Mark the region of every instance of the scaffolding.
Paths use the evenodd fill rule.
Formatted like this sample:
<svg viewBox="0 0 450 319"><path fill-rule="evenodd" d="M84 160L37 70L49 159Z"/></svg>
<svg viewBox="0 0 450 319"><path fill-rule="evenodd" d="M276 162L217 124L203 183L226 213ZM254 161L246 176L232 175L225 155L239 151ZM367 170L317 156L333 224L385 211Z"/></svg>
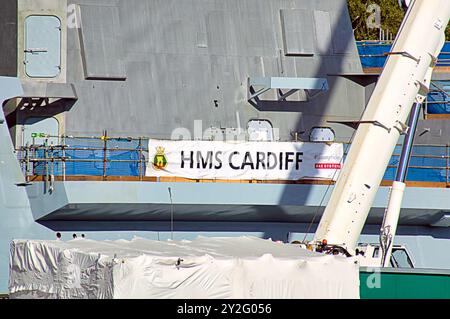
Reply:
<svg viewBox="0 0 450 319"><path fill-rule="evenodd" d="M120 181L120 177L127 177L131 180L143 181L152 176L146 176L146 168L150 160L148 156L148 143L149 137L134 138L130 137L108 137L105 131L103 136L84 137L37 135L36 139L43 140L41 144L34 143L21 147L16 150L19 161L27 182L39 179L48 181L56 178L63 181L78 179L83 181L83 177L96 177L96 180L110 180L114 177ZM449 172L450 168L450 144L444 145L423 144L414 146L407 177L407 181L429 182L450 184ZM401 143L396 148L385 173L383 180L389 181L394 179L400 156ZM56 145L48 143L49 139L56 139L60 142ZM344 147L347 151L350 147Z"/></svg>

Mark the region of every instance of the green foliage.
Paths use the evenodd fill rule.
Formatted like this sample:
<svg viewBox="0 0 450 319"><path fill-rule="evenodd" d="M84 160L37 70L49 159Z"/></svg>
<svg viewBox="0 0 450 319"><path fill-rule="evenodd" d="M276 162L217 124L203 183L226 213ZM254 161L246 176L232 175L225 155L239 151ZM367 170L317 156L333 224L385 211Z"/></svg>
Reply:
<svg viewBox="0 0 450 319"><path fill-rule="evenodd" d="M368 11L368 7L372 4L377 4L381 10L381 28L386 32L392 33L394 39L395 37L404 17L404 11L399 6L397 0L348 0L348 6L356 40L378 40L380 33L379 29L369 28L366 22L371 20L372 13ZM446 30L446 35L448 41L450 38L450 26Z"/></svg>
<svg viewBox="0 0 450 319"><path fill-rule="evenodd" d="M368 8L371 4L375 4L380 7L381 21L381 26L384 31L391 33L395 36L402 22L404 14L403 10L398 5L398 0L348 0L348 5L356 40L375 40L379 39L379 29L371 28L368 27L367 21L373 19L373 12L368 12Z"/></svg>

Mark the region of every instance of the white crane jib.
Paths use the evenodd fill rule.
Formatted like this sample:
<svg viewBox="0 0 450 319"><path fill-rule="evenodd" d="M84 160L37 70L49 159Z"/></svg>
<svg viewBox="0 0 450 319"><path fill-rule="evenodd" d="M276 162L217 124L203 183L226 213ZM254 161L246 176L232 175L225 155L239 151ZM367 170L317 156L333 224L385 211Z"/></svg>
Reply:
<svg viewBox="0 0 450 319"><path fill-rule="evenodd" d="M408 128L406 122L413 104L427 92L429 87L429 75L445 42L444 32L450 18L450 0L415 0L410 5L381 75L360 121L344 165L314 237L315 244L325 241L330 245L343 246L349 253L353 253L385 171L400 135L406 132Z"/></svg>

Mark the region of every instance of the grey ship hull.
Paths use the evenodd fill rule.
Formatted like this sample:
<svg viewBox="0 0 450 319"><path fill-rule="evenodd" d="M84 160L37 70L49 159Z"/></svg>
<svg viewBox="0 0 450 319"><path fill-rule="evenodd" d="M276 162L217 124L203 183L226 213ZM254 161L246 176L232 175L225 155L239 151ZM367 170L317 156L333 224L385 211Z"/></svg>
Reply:
<svg viewBox="0 0 450 319"><path fill-rule="evenodd" d="M129 238L135 235L164 240L171 237L188 239L200 235L230 235L251 234L281 240L303 239L305 232L312 233L333 187L322 185L247 184L79 181L55 182L53 192L47 192L43 182L26 183L13 150L25 145L33 124L52 117L58 124L55 135L98 136L105 129L109 135L170 139L177 129L184 128L195 134L194 121L202 120L202 130L209 128L217 132L235 131L244 127L253 119L268 120L279 132L278 140L291 140L293 135L307 141L311 128L328 125L335 131L337 140L346 142L354 131L339 124L328 124L328 120L358 120L370 95L377 77L364 75L355 45L345 1L275 0L256 1L222 0L167 1L125 0L118 1L96 0L4 0L0 16L0 42L4 46L0 56L0 75L20 78L24 89L20 98L5 105L0 116L0 292L7 290L9 242L14 238L51 239L60 231L64 239L71 239L73 233L84 233L88 238L105 239ZM418 267L449 268L450 238L445 216L450 204L449 189L410 187L406 190L397 242L411 249ZM31 15L54 15L61 20L59 72L52 78L30 77L40 70L27 63L26 18ZM276 90L267 91L258 101L248 102L248 80L257 77L327 78L329 91L311 98L304 89L279 102ZM376 242L388 190L382 186L377 196L361 241ZM418 139L419 143L446 143L448 135L442 121L422 123L421 127L431 127L431 133ZM169 186L173 193L172 204L168 192Z"/></svg>

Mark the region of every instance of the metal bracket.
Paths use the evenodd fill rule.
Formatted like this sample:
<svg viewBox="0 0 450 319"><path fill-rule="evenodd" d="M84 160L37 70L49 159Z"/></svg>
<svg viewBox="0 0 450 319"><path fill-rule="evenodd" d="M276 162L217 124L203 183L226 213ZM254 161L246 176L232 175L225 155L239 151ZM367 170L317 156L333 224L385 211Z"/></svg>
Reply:
<svg viewBox="0 0 450 319"><path fill-rule="evenodd" d="M403 135L407 134L409 130L409 126L404 123L400 121L396 121L396 125L395 123L394 128L395 128L399 131L401 135Z"/></svg>
<svg viewBox="0 0 450 319"><path fill-rule="evenodd" d="M331 123L342 124L348 126L356 130L359 126L361 124L373 124L373 125L381 127L385 129L389 132L391 131L391 128L389 128L380 122L375 120L358 120L356 121L328 121L326 122Z"/></svg>
<svg viewBox="0 0 450 319"><path fill-rule="evenodd" d="M284 92L280 89L277 90L278 96L278 101L286 101L286 98L299 91L299 89L292 89L287 92L288 93L282 93Z"/></svg>
<svg viewBox="0 0 450 319"><path fill-rule="evenodd" d="M23 182L25 183L20 183L14 184L19 187L24 187L33 185L32 183L28 182Z"/></svg>
<svg viewBox="0 0 450 319"><path fill-rule="evenodd" d="M419 81L416 81L415 83L418 87L419 85L419 90L417 95L426 96L429 92L429 86Z"/></svg>
<svg viewBox="0 0 450 319"><path fill-rule="evenodd" d="M33 49L28 49L24 50L25 53L29 53L33 54L38 53L44 53L48 52L48 49L44 48L35 48Z"/></svg>
<svg viewBox="0 0 450 319"><path fill-rule="evenodd" d="M432 60L431 59L430 67L433 68L437 65L438 61L438 57L435 56L429 53L430 56Z"/></svg>
<svg viewBox="0 0 450 319"><path fill-rule="evenodd" d="M254 78L248 77L248 96L247 98L250 103L254 102L264 93L272 89L277 89L277 102L286 101L286 98L299 91L299 90L323 92L329 90L327 79L321 78L301 78L279 77L256 77ZM307 95L312 98L317 95ZM288 90L287 92L283 92L282 90ZM255 87L259 87L259 89L255 89Z"/></svg>
<svg viewBox="0 0 450 319"><path fill-rule="evenodd" d="M418 64L420 63L420 58L417 58L415 57L411 54L405 51L402 51L398 52L390 52L384 53L385 56L394 55L401 55L405 57L409 58L413 60Z"/></svg>

